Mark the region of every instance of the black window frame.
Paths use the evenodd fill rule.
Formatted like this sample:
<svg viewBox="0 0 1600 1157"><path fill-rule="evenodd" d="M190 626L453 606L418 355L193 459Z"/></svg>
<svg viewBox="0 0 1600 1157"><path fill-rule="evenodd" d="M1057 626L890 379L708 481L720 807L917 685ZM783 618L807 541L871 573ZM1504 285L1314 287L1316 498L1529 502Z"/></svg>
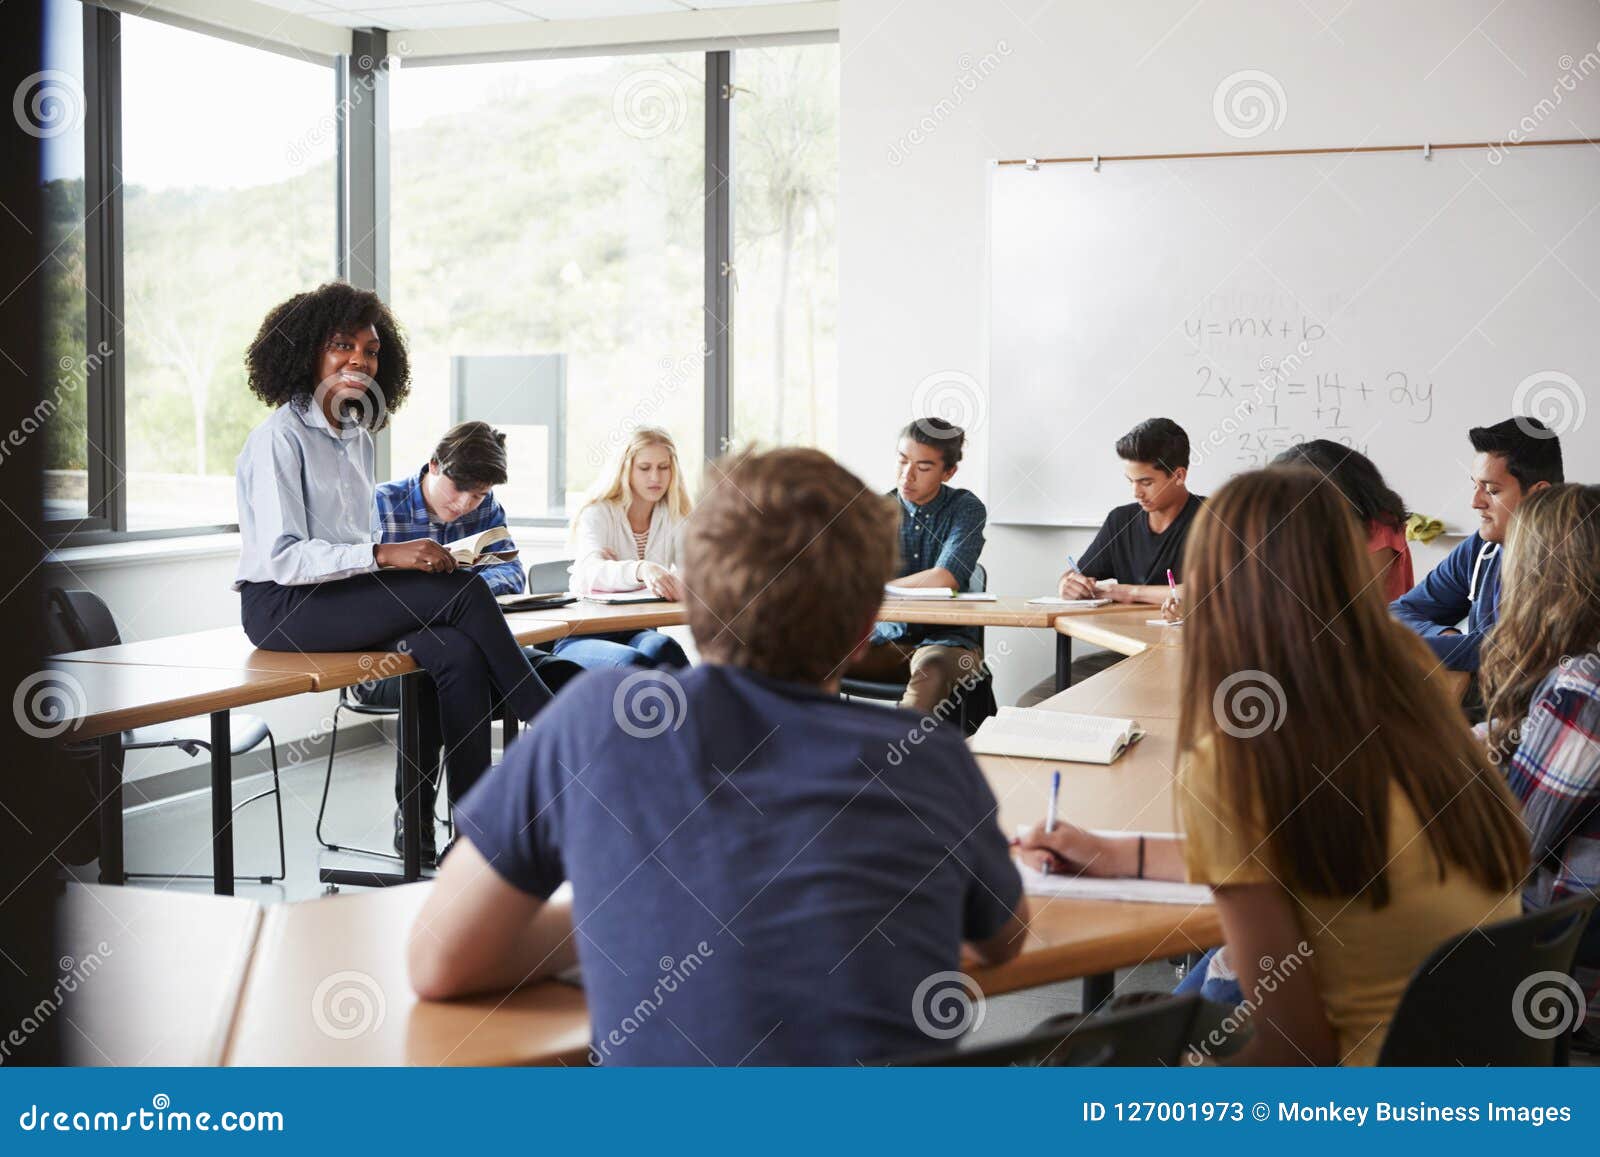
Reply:
<svg viewBox="0 0 1600 1157"><path fill-rule="evenodd" d="M126 490L126 386L123 347L124 240L121 175L122 103L119 11L85 2L83 9L85 116L85 246L86 350L111 349L112 356L86 359L87 515L45 522L45 539L55 548L236 533L237 523L137 530L128 529ZM333 113L339 127L336 171L337 275L387 295L390 253L388 230L388 33L379 29L354 29L349 53L328 57L264 42L250 45L263 51L276 51L331 68ZM733 215L732 107L737 49L713 48L705 51L704 192L704 450L709 458L728 449L731 426ZM221 30L176 18L170 22L195 32L250 43ZM567 520L555 517L512 518L518 526L565 526ZM379 434L377 473L389 474L388 436ZM836 34L781 38L788 44L835 42ZM594 55L622 55L631 50L623 46L596 46ZM151 9L144 18L161 19L164 14ZM423 63L457 63L436 58Z"/></svg>

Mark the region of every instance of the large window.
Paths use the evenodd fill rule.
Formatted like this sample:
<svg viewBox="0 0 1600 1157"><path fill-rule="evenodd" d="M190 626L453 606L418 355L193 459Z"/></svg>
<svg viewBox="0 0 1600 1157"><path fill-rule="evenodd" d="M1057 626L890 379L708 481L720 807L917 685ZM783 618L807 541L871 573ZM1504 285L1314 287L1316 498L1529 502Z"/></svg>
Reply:
<svg viewBox="0 0 1600 1157"><path fill-rule="evenodd" d="M330 68L126 15L121 22L124 242L126 485L127 528L134 530L234 523L234 462L247 432L267 415L245 386L243 355L268 308L292 294L328 280L336 272L334 82Z"/></svg>
<svg viewBox="0 0 1600 1157"><path fill-rule="evenodd" d="M63 541L201 530L235 523L233 469L243 439L267 414L246 389L242 356L269 307L350 267L358 284L388 269L388 299L412 342L414 391L389 428L389 474L414 473L449 426L468 417L489 420L508 432L512 479L499 493L514 521L563 520L638 425L663 426L676 437L691 486L699 479L708 429L717 439L832 446L836 421L835 302L838 46L818 45L423 66L393 58L375 73L284 53L68 0L46 0L50 37L44 92L31 94L45 148L45 191L52 252L46 270L54 413L48 427L47 517ZM382 34L361 32L354 37L382 55ZM353 133L340 151L341 117ZM389 99L364 99L380 83Z"/></svg>
<svg viewBox="0 0 1600 1157"><path fill-rule="evenodd" d="M836 427L836 333L837 289L835 225L838 160L838 45L746 49L735 53L734 72L737 94L732 104L734 196L733 215L735 283L733 302L732 432L736 440L778 444L802 443L832 449Z"/></svg>
<svg viewBox="0 0 1600 1157"><path fill-rule="evenodd" d="M392 305L410 336L415 376L413 394L393 423L392 474L418 470L445 429L465 417L487 420L507 431L512 479L498 491L509 514L517 519L563 517L635 426L662 425L674 435L687 473L698 473L703 439L704 55L678 53L400 69L393 79L390 141Z"/></svg>
<svg viewBox="0 0 1600 1157"><path fill-rule="evenodd" d="M43 187L48 257L38 273L45 291L44 308L51 378L41 393L50 413L44 426L46 442L45 511L47 519L83 519L88 511L87 351L84 230L85 98L83 62L83 6L76 0L50 0L45 6L45 70L20 97L26 123L42 142Z"/></svg>

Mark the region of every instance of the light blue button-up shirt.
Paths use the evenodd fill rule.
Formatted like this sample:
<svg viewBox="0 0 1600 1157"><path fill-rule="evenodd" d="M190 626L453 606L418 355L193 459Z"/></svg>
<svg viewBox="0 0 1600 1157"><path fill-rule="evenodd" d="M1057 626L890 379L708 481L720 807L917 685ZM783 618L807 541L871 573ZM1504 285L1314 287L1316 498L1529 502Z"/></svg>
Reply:
<svg viewBox="0 0 1600 1157"><path fill-rule="evenodd" d="M370 433L363 426L341 431L330 427L320 408L312 404L303 412L285 403L249 435L237 461L236 492L242 548L234 589L248 582L272 582L287 586L335 580L375 570L372 517L374 497L374 448Z"/></svg>

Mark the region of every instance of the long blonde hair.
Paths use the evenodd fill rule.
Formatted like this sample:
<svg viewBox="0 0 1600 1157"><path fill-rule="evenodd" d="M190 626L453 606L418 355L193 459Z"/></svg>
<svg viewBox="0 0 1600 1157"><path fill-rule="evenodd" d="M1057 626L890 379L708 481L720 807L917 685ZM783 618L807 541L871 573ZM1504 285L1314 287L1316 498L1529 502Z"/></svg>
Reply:
<svg viewBox="0 0 1600 1157"><path fill-rule="evenodd" d="M1498 621L1483 641L1480 677L1489 725L1490 748L1503 757L1511 755L1518 746L1518 733L1539 687L1557 665L1566 666L1572 657L1600 646L1600 600L1593 591L1593 567L1600 554L1600 486L1564 483L1528 494L1512 517L1502 560Z"/></svg>
<svg viewBox="0 0 1600 1157"><path fill-rule="evenodd" d="M1183 562L1186 614L1178 745L1190 754L1204 741L1212 750L1224 804L1233 814L1260 820L1267 858L1286 890L1316 895L1362 897L1379 909L1388 903L1390 788L1398 785L1416 814L1441 876L1449 864L1489 890L1509 892L1521 878L1529 856L1516 805L1440 679L1429 678L1432 658L1417 637L1391 619L1367 563L1364 542L1349 502L1317 472L1297 467L1277 467L1236 476L1209 498L1194 521Z"/></svg>
<svg viewBox="0 0 1600 1157"><path fill-rule="evenodd" d="M616 504L626 509L634 499L630 481L631 469L638 454L649 446L662 446L671 454L672 480L662 501L671 515L679 519L689 516L692 506L675 443L670 434L658 427L641 426L636 429L614 457L607 470L586 493L573 518L574 534L577 526L577 516L590 506L598 504Z"/></svg>

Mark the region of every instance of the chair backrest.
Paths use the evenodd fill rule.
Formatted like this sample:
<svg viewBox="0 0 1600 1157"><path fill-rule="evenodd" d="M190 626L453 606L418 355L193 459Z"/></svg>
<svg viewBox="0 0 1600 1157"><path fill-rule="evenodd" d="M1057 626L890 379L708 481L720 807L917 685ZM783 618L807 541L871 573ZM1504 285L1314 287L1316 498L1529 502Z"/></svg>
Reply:
<svg viewBox="0 0 1600 1157"><path fill-rule="evenodd" d="M564 559L531 564L527 571L527 591L531 594L564 592L568 589L570 581L569 572L574 560Z"/></svg>
<svg viewBox="0 0 1600 1157"><path fill-rule="evenodd" d="M1595 905L1593 897L1579 896L1517 918L1471 930L1440 945L1414 972L1391 1021L1378 1064L1416 1066L1549 1065L1557 1062L1565 1034L1578 1023L1584 1004L1583 992L1569 974L1582 936Z"/></svg>
<svg viewBox="0 0 1600 1157"><path fill-rule="evenodd" d="M1203 1000L1197 996L1171 997L1159 996L1091 1015L1068 1014L1048 1020L1024 1036L991 1045L965 1049L948 1049L895 1063L928 1066L1032 1066L1039 1067L1172 1066L1182 1064L1189 1048L1201 1042L1210 1023Z"/></svg>
<svg viewBox="0 0 1600 1157"><path fill-rule="evenodd" d="M117 645L121 642L116 622L106 603L91 591L53 589L49 592L47 607L47 634L52 653L96 648Z"/></svg>
<svg viewBox="0 0 1600 1157"><path fill-rule="evenodd" d="M980 593L986 591L986 570L981 563L975 563L971 576L965 588L966 592L973 593Z"/></svg>

